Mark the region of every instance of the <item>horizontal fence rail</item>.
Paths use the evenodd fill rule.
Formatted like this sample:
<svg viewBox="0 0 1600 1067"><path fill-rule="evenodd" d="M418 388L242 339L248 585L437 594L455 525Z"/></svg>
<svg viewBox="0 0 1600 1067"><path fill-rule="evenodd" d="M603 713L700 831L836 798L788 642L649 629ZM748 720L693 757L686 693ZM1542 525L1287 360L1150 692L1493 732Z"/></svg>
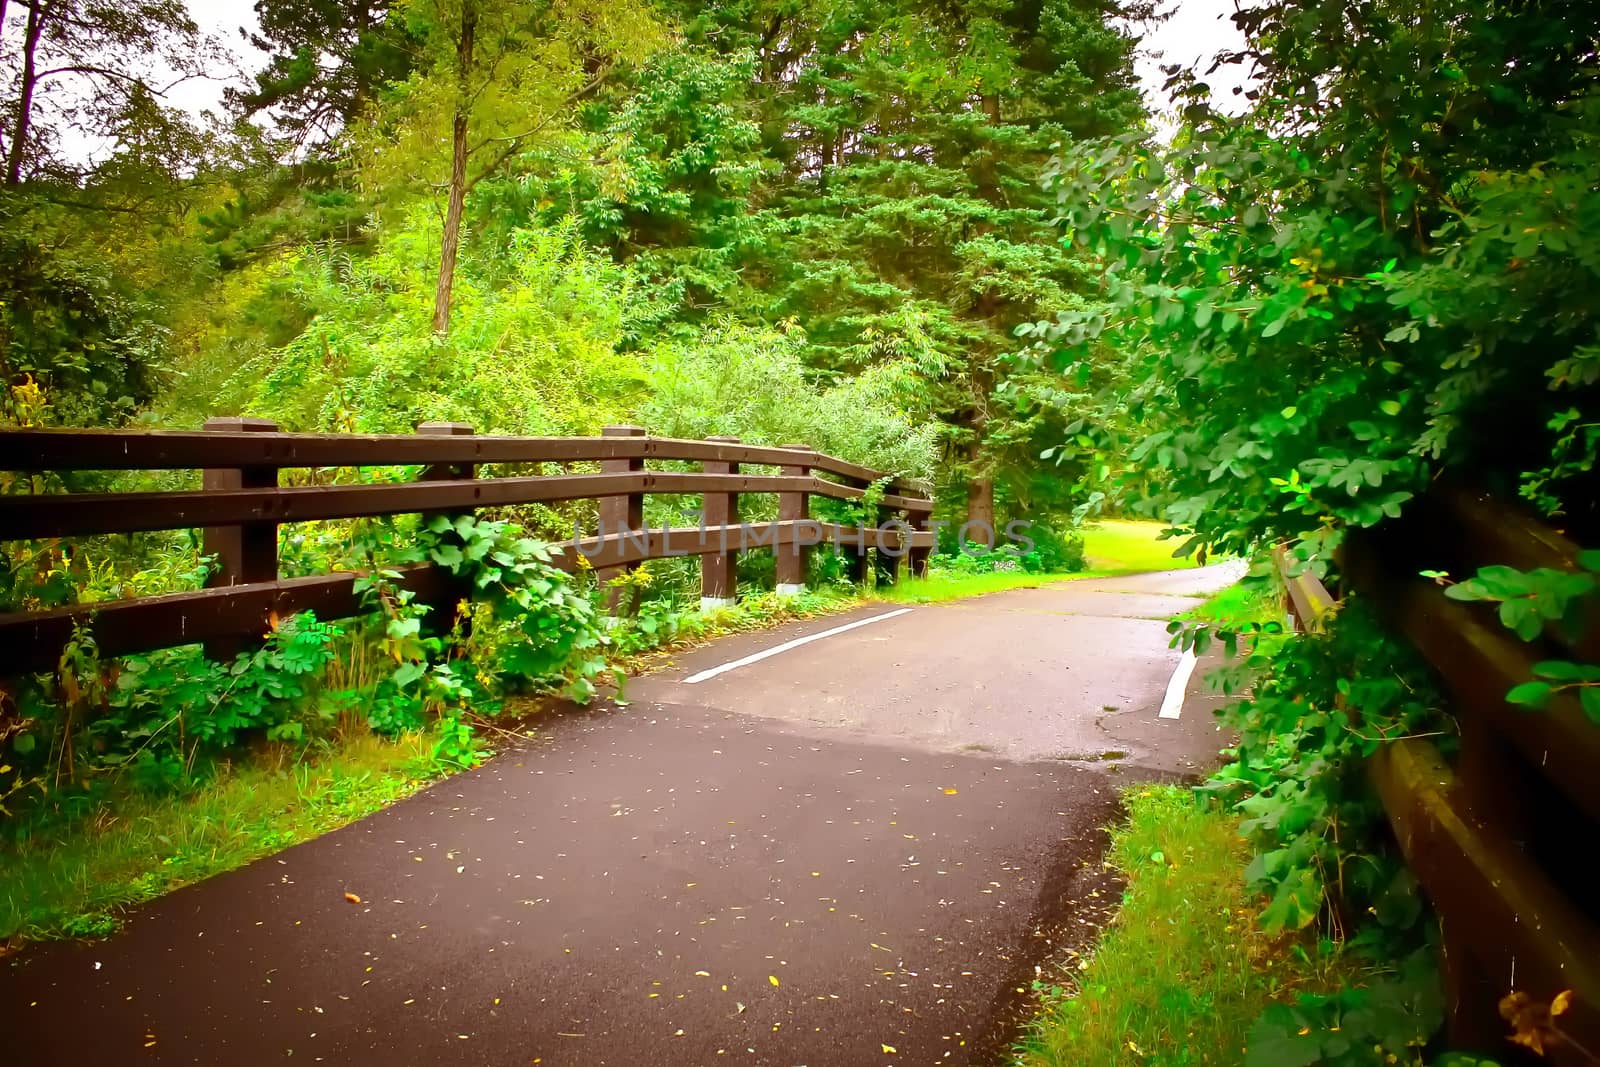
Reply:
<svg viewBox="0 0 1600 1067"><path fill-rule="evenodd" d="M601 438L478 437L459 424L423 424L415 436L283 434L266 420L218 419L199 432L0 431L0 469L30 472L96 470L202 470L205 486L197 491L15 495L0 498L0 541L58 539L200 527L219 568L203 590L0 615L0 676L52 670L77 627L87 624L102 655L121 655L199 642L217 649L263 636L272 619L309 611L330 620L367 611L355 588L357 574L347 572L286 578L278 575L277 530L284 524L417 513L456 514L515 505L593 500L600 505L600 530L562 542L552 564L570 572L589 566L604 580L650 560L681 556L702 558L702 606L733 603L735 555L758 547L776 552L779 590L792 593L804 588L807 548L829 542L852 558L852 575L863 578L873 548L889 564L879 571L893 581L902 557L920 574L934 546L931 499L911 483L813 451L805 446L748 446L729 438L695 441L648 437L637 427L608 427ZM277 473L285 468L419 466L416 482L280 487ZM699 496L700 524L647 530L642 520L645 495ZM405 568L400 582L426 604L447 605L462 593L458 579L436 566ZM853 503L872 498L875 525L843 526L810 517L809 502L814 495ZM599 462L602 472L478 477L482 464ZM739 497L748 494L777 495L776 521L739 523ZM702 471L645 470L646 461L701 464ZM778 467L778 474L741 473L741 466Z"/></svg>
<svg viewBox="0 0 1600 1067"><path fill-rule="evenodd" d="M248 467L297 468L399 466L426 464L534 464L633 459L694 462L710 461L775 466L792 463L792 449L712 440L690 440L644 436L609 436L584 438L453 435L372 435L226 431L0 430L0 470L193 470ZM819 453L812 453L810 467L864 486L887 477L881 472ZM889 489L922 496L910 482L891 479Z"/></svg>
<svg viewBox="0 0 1600 1067"><path fill-rule="evenodd" d="M1429 737L1405 738L1382 745L1369 766L1370 775L1404 855L1440 915L1452 1046L1505 1054L1506 1029L1498 1011L1499 999L1516 990L1546 1005L1562 990L1574 991L1572 1006L1560 1021L1563 1029L1588 1049L1600 1049L1600 906L1589 871L1600 812L1600 728L1585 718L1574 696L1560 692L1539 712L1509 705L1506 692L1532 677L1534 663L1575 654L1592 660L1593 626L1578 638L1554 630L1530 644L1500 625L1490 605L1454 601L1420 571L1446 571L1460 580L1491 564L1576 571L1578 547L1558 533L1473 491L1439 488L1399 521L1348 534L1341 558L1343 577L1436 669L1460 731L1460 750L1452 762ZM1306 624L1335 600L1314 576L1289 574L1286 557L1278 555L1293 615ZM1592 1062L1570 1043L1547 1050L1555 1063Z"/></svg>
<svg viewBox="0 0 1600 1067"><path fill-rule="evenodd" d="M55 538L266 522L289 523L580 500L653 494L756 493L803 493L845 500L861 500L867 491L814 477L652 472L616 474L587 474L434 481L400 484L312 486L140 493L78 494L0 498L0 528L8 539ZM931 502L895 495L881 497L883 507L917 513L931 510Z"/></svg>

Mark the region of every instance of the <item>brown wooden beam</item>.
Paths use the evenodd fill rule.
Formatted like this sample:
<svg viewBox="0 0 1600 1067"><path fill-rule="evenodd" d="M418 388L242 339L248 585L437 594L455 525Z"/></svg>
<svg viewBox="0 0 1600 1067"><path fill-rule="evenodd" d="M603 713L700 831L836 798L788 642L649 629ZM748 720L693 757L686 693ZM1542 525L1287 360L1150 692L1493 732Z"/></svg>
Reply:
<svg viewBox="0 0 1600 1067"><path fill-rule="evenodd" d="M1369 537L1354 535L1347 538L1344 556L1345 572L1354 587L1370 597L1382 616L1408 638L1422 656L1438 671L1460 717L1475 716L1492 725L1504 744L1519 750L1530 765L1538 768L1578 809L1600 822L1600 789L1595 789L1595 768L1600 766L1600 731L1587 719L1571 693L1556 694L1542 711L1532 712L1507 704L1504 696L1514 686L1531 679L1534 664L1543 656L1471 605L1444 597L1442 589L1426 579L1387 572Z"/></svg>
<svg viewBox="0 0 1600 1067"><path fill-rule="evenodd" d="M719 550L702 555L701 596L703 608L730 604L736 597L736 569L737 547L719 543ZM738 523L738 493L707 492L702 499L702 522L708 529L713 527L723 530ZM728 475L739 473L738 464L723 460L706 460L702 462L702 473ZM724 443L738 443L736 437L714 437L707 440Z"/></svg>
<svg viewBox="0 0 1600 1067"><path fill-rule="evenodd" d="M273 616L284 618L309 609L325 620L361 615L366 609L353 592L353 573L341 573L214 588L128 600L76 605L42 611L0 615L0 677L52 670L76 623L88 623L102 654L111 657L223 638L249 638L264 635ZM806 520L805 524L777 522L685 528L585 539L563 548L551 563L559 569L576 572L580 553L594 567L619 567L655 559L720 551L721 545L760 547L787 545L804 536L810 543L854 535L854 529ZM454 594L453 576L431 565L404 570L401 585L417 592L419 601L443 603ZM916 534L931 544L932 534Z"/></svg>
<svg viewBox="0 0 1600 1067"><path fill-rule="evenodd" d="M1382 746L1371 762L1372 777L1407 860L1441 916L1446 946L1462 946L1473 958L1479 1002L1517 989L1546 1004L1563 989L1575 992L1571 1010L1560 1019L1561 1027L1591 1049L1600 1047L1600 931L1498 827L1475 814L1454 775L1431 742L1411 738ZM1591 1061L1566 1044L1549 1050L1556 1064L1587 1064ZM1487 1005L1466 1005L1480 1014Z"/></svg>
<svg viewBox="0 0 1600 1067"><path fill-rule="evenodd" d="M776 585L780 593L793 593L804 589L806 580L807 546L797 541L777 547L776 552ZM788 491L779 494L778 517L780 521L795 523L809 519L809 495L803 491ZM780 468L782 475L796 482L817 482L821 481L810 477L812 452L808 445L799 444L785 447L791 450L790 463Z"/></svg>
<svg viewBox="0 0 1600 1067"><path fill-rule="evenodd" d="M294 467L353 467L475 463L525 464L635 458L697 462L708 460L752 465L782 466L789 457L785 448L643 436L578 438L477 435L467 439L408 435L362 435L187 431L63 430L0 430L0 470L139 470L231 468L259 466ZM885 473L819 453L811 467L849 480L858 488L885 478ZM907 479L894 479L888 486L916 504L926 503L926 493Z"/></svg>
<svg viewBox="0 0 1600 1067"><path fill-rule="evenodd" d="M602 499L599 505L599 536L637 532L643 527L643 491L620 496L613 495ZM611 614L631 614L638 601L637 591L632 589L626 598L621 587L613 586L607 592L607 605ZM601 465L602 473L624 474L643 471L644 460L642 455L604 460ZM646 433L643 427L627 425L604 426L603 435L612 438L644 438ZM635 563L621 567L597 569L597 579L603 587L623 577L639 565Z"/></svg>
<svg viewBox="0 0 1600 1067"><path fill-rule="evenodd" d="M202 553L215 559L205 584L210 588L275 581L278 577L278 525L271 520L205 527L202 532ZM236 468L208 468L203 472L202 489L207 494L233 490L276 490L278 483L278 468L274 466L244 466ZM273 433L279 429L274 421L256 418L223 417L208 420L205 427L208 432ZM236 637L214 639L206 644L206 653L214 659L230 660L249 643Z"/></svg>
<svg viewBox="0 0 1600 1067"><path fill-rule="evenodd" d="M64 645L71 639L75 623L87 623L102 656L110 657L217 640L259 638L268 631L273 617L284 618L309 610L322 619L347 618L368 610L354 590L355 573L332 574L228 586L128 600L79 605L41 611L0 615L0 677L54 670ZM436 600L448 596L450 575L429 565L404 571L400 585L416 591L420 600Z"/></svg>
<svg viewBox="0 0 1600 1067"><path fill-rule="evenodd" d="M804 492L851 499L861 491L811 477L738 475L636 471L630 472L368 485L305 486L253 489L117 494L63 494L0 497L0 540L65 537L264 522L285 523L437 511L450 511L528 503L636 496L644 493L697 494L711 491L749 493Z"/></svg>

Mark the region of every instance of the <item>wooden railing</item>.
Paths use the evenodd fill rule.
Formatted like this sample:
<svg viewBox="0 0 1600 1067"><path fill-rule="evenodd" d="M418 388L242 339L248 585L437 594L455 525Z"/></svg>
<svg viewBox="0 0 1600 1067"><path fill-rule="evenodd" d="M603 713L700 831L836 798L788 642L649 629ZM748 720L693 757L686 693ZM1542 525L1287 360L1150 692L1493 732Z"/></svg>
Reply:
<svg viewBox="0 0 1600 1067"><path fill-rule="evenodd" d="M891 580L902 557L920 574L933 545L930 498L908 483L891 479L876 497L877 523L843 527L809 518L810 496L861 502L886 475L797 445L763 448L720 437L702 441L650 437L638 426L608 426L598 438L479 437L460 424L424 423L414 435L282 434L266 419L213 419L203 431L0 431L0 469L18 471L201 470L201 490L0 496L0 542L200 527L204 552L216 558L208 589L0 616L0 676L52 669L77 625L88 622L101 655L118 655L199 642L227 642L264 634L270 618L309 610L328 620L362 613L353 572L282 578L278 567L278 526L291 523L585 500L598 501L600 530L567 546L555 565L572 571L582 558L604 578L651 559L689 555L702 557L702 595L706 603L732 602L735 556L741 547L772 547L781 592L804 588L808 547L828 540L845 548L862 577L872 548L881 547ZM421 467L417 481L389 484L279 485L279 472L287 468ZM645 530L642 503L647 494L700 495L703 521L696 526ZM421 565L404 571L402 584L428 603L451 603L459 591L442 568ZM480 478L479 466L596 463L601 472ZM777 494L776 521L739 523L740 494ZM700 471L651 470L651 461L701 464ZM750 466L779 468L777 474L741 473Z"/></svg>
<svg viewBox="0 0 1600 1067"><path fill-rule="evenodd" d="M1595 890L1591 866L1600 818L1600 724L1589 722L1571 693L1558 693L1545 710L1531 711L1507 703L1507 690L1532 678L1534 663L1574 657L1594 662L1594 626L1580 640L1555 630L1528 644L1500 625L1492 605L1454 601L1420 571L1445 571L1459 580L1490 564L1577 571L1577 546L1554 531L1477 493L1454 489L1414 502L1404 519L1367 531L1350 531L1340 560L1344 579L1431 663L1444 685L1460 735L1459 752L1449 761L1430 737L1414 737L1385 744L1371 761L1370 774L1404 855L1440 915L1451 1046L1508 1055L1499 1000L1516 990L1547 1006L1560 991L1572 990L1571 1006L1556 1023L1588 1050L1600 1052L1600 893ZM1298 620L1309 623L1334 600L1315 578L1303 575L1286 581L1291 599L1311 606ZM1555 1063L1592 1064L1591 1057L1569 1042L1556 1044L1547 1055Z"/></svg>

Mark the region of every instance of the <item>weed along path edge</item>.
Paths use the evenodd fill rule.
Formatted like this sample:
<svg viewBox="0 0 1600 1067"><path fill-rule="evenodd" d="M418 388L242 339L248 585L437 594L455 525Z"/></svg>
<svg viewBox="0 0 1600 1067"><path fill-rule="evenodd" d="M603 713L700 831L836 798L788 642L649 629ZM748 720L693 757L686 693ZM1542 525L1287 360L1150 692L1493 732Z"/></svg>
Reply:
<svg viewBox="0 0 1600 1067"><path fill-rule="evenodd" d="M360 822L140 908L123 934L103 942L32 946L0 970L0 1018L14 1063L280 1063L611 1064L984 1063L1010 1041L1018 993L1079 907L1079 869L1097 859L1119 786L1135 773L1176 774L1217 746L1206 716L1156 717L1176 656L1151 608L1170 599L1158 583L1070 582L916 611L811 642L689 686L689 675L793 638L882 613L883 607L707 645L674 670L635 682L631 706L562 715L540 737ZM975 677L960 651L980 653L992 643L1013 650ZM807 715L814 707L859 709L851 720ZM1096 751L1043 751L1064 737ZM909 678L926 694L920 709L907 702ZM1023 710L985 715L1017 698ZM1178 574L1187 591L1202 571Z"/></svg>

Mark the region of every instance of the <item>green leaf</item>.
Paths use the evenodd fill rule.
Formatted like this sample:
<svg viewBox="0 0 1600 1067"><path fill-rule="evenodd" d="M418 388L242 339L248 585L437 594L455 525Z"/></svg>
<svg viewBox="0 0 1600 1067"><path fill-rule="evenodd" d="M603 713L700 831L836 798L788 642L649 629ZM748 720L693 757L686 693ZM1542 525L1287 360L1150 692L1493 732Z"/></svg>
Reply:
<svg viewBox="0 0 1600 1067"><path fill-rule="evenodd" d="M1324 1062L1319 1032L1307 1024L1295 1010L1285 1005L1275 1004L1266 1009L1251 1029L1246 1043L1245 1067L1307 1067Z"/></svg>
<svg viewBox="0 0 1600 1067"><path fill-rule="evenodd" d="M425 663L420 661L412 661L401 664L397 667L392 677L393 682L397 687L402 689L414 683L423 676L427 668Z"/></svg>
<svg viewBox="0 0 1600 1067"><path fill-rule="evenodd" d="M452 544L438 544L431 549L430 554L435 562L449 568L454 572L459 571L464 561L463 554L459 546Z"/></svg>
<svg viewBox="0 0 1600 1067"><path fill-rule="evenodd" d="M1323 888L1321 880L1313 870L1303 869L1295 872L1279 886L1272 900L1263 911L1260 918L1261 925L1270 934L1302 929L1316 919L1323 901Z"/></svg>
<svg viewBox="0 0 1600 1067"><path fill-rule="evenodd" d="M1398 416L1402 409L1401 404L1394 400L1390 399L1382 401L1379 405L1379 409L1384 413L1391 416Z"/></svg>
<svg viewBox="0 0 1600 1067"><path fill-rule="evenodd" d="M1596 725L1600 725L1600 687L1594 686L1585 686L1579 690L1580 705L1586 716Z"/></svg>
<svg viewBox="0 0 1600 1067"><path fill-rule="evenodd" d="M1567 661L1543 661L1534 665L1533 672L1536 676L1547 679L1567 682L1592 679L1600 668L1594 668Z"/></svg>
<svg viewBox="0 0 1600 1067"><path fill-rule="evenodd" d="M1530 681L1514 687L1506 694L1506 700L1510 703L1533 708L1542 708L1548 701L1553 692L1553 687L1546 682Z"/></svg>

